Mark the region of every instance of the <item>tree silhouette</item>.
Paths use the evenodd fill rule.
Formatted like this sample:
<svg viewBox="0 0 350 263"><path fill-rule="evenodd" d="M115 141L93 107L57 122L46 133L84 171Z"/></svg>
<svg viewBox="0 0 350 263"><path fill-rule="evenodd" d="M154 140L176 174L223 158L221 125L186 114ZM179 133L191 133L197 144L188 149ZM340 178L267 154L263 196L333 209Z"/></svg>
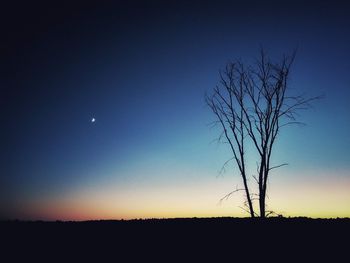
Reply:
<svg viewBox="0 0 350 263"><path fill-rule="evenodd" d="M271 158L275 142L282 128L292 124L302 124L297 119L299 110L309 109L311 102L319 97L306 98L302 95L292 96L288 94L290 70L295 57L295 52L290 56L285 56L277 63L268 58L265 51L261 49L259 57L253 65L246 65L238 60L228 63L223 71L220 71L220 82L213 90L212 95L206 95L206 102L216 117L215 125L220 125L222 132L219 137L219 141L228 143L233 155L230 160L234 160L238 168L243 181L244 188L234 190L223 198L227 198L236 191L244 191L246 199L244 208L252 217L259 216L254 210L254 200L259 202L260 217L265 218L273 211L266 211L266 197L269 175L270 171L285 165L285 163L271 167ZM258 154L257 167L257 176L252 175L258 187L258 193L255 198L248 184L246 147L248 143L252 143Z"/></svg>

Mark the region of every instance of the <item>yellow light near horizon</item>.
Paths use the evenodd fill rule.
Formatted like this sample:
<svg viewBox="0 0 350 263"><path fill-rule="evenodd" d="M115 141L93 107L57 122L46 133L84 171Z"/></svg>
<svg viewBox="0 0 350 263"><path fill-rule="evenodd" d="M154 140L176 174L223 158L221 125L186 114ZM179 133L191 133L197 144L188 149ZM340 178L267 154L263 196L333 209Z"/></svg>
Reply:
<svg viewBox="0 0 350 263"><path fill-rule="evenodd" d="M345 175L337 176L331 175L329 176L320 174L320 176L308 176L302 180L295 180L288 183L279 184L278 187L274 186L271 192L270 205L283 211L285 215L294 216L300 216L319 217L323 218L330 217L350 217L350 178Z"/></svg>
<svg viewBox="0 0 350 263"><path fill-rule="evenodd" d="M166 182L157 184L134 184L128 187L110 183L96 187L84 188L74 191L63 196L49 197L44 200L38 200L27 204L23 216L32 219L57 220L86 220L109 219L158 218L191 217L219 217L223 216L244 217L249 215L239 208L244 200L244 193L237 193L227 200L219 204L219 199L235 188L240 178L227 177L223 178L210 177L201 181L192 181L167 184ZM346 176L329 176L322 174L318 176L291 177L287 180L281 176L274 178L269 191L269 199L267 199L268 209L287 216L332 217L350 217L350 178Z"/></svg>

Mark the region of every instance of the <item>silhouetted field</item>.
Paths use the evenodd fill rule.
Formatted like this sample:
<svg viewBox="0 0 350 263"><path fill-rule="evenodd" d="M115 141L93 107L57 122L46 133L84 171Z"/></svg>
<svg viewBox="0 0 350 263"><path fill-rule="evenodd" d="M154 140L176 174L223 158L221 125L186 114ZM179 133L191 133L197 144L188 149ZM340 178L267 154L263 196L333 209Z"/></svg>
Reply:
<svg viewBox="0 0 350 263"><path fill-rule="evenodd" d="M10 254L13 259L24 256L37 259L46 259L44 255L50 255L49 261L54 258L64 260L68 257L95 259L99 261L105 257L118 259L122 257L149 260L157 258L167 262L171 259L182 262L189 257L193 259L210 259L206 256L217 258L233 258L238 257L257 258L263 255L274 258L282 254L281 262L288 261L294 257L297 261L301 256L311 258L319 256L333 260L343 258L347 253L350 236L350 219L319 219L297 218L271 218L264 220L254 220L246 218L192 218L190 219L152 219L144 220L112 221L107 220L99 221L69 222L47 222L37 221L33 222L11 221L4 221L0 223L1 229L2 251Z"/></svg>

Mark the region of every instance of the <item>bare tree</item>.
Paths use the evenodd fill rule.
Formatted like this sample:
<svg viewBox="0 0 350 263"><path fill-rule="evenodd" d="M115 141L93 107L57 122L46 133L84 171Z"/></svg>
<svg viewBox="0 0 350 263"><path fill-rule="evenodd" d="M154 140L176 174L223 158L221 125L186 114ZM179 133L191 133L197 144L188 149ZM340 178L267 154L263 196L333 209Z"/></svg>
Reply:
<svg viewBox="0 0 350 263"><path fill-rule="evenodd" d="M299 111L310 108L310 103L319 97L306 98L302 95L292 96L288 94L288 81L291 67L295 57L295 52L290 56L284 56L279 63L272 62L261 49L260 56L252 66L246 66L240 61L229 62L224 70L220 72L220 82L213 90L212 95L206 95L206 102L216 117L214 124L220 125L222 132L219 141L228 143L233 155L232 159L237 165L243 181L244 188L235 190L224 197L225 198L238 191L244 191L246 199L245 206L251 217L259 216L254 210L253 201L259 201L260 217L265 218L272 211L266 211L266 198L269 175L270 171L285 165L287 163L271 166L271 157L276 139L282 128L292 124L301 124L297 119ZM257 152L257 176L252 175L257 185L258 193L255 198L248 184L246 147L249 142Z"/></svg>

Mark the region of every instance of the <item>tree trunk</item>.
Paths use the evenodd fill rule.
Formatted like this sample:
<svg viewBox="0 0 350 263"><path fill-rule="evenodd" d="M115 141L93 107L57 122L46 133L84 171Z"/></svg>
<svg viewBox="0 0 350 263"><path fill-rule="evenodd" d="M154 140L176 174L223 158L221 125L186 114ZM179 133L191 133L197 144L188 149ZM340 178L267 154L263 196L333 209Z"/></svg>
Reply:
<svg viewBox="0 0 350 263"><path fill-rule="evenodd" d="M260 214L260 218L264 218L266 217L265 204L265 191L262 191L259 196L259 200Z"/></svg>
<svg viewBox="0 0 350 263"><path fill-rule="evenodd" d="M252 203L248 189L246 192L248 201L249 209L252 219L253 218L255 217Z"/></svg>
<svg viewBox="0 0 350 263"><path fill-rule="evenodd" d="M261 158L261 161L259 175L259 204L260 214L260 218L265 218L265 193L264 188L265 186L264 181L263 179L265 178L264 173L266 163L265 162L265 155L266 157L265 151Z"/></svg>
<svg viewBox="0 0 350 263"><path fill-rule="evenodd" d="M261 218L265 218L266 216L266 209L265 211L266 205L265 207L266 201L266 192L267 188L268 172L268 168L266 168L263 176L264 180L259 194L259 200L260 212L260 216Z"/></svg>
<svg viewBox="0 0 350 263"><path fill-rule="evenodd" d="M243 176L243 179L246 195L249 208L249 211L252 218L256 217L255 216L252 202L250 195L249 190L247 183L246 176Z"/></svg>

